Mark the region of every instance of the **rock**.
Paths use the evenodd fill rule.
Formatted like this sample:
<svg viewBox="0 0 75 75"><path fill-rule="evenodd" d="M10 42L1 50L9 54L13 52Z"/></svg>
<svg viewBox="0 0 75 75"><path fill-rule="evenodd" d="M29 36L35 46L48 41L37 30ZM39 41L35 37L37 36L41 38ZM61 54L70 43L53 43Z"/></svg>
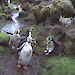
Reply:
<svg viewBox="0 0 75 75"><path fill-rule="evenodd" d="M20 17L25 17L29 14L25 11L23 11L19 13L19 17L22 18Z"/></svg>
<svg viewBox="0 0 75 75"><path fill-rule="evenodd" d="M65 49L65 53L69 55L75 55L75 29L73 28L69 29L66 33L66 39L64 43Z"/></svg>
<svg viewBox="0 0 75 75"><path fill-rule="evenodd" d="M69 30L66 32L66 34L71 41L75 42L75 28L73 28Z"/></svg>
<svg viewBox="0 0 75 75"><path fill-rule="evenodd" d="M41 13L43 18L45 18L47 21L48 17L50 21L51 20L53 22L58 20L59 18L59 13L57 8L52 5L54 4L48 4L50 5L43 6L43 7L40 12ZM46 17L44 17L44 16L45 16Z"/></svg>
<svg viewBox="0 0 75 75"><path fill-rule="evenodd" d="M9 37L8 35L4 33L0 33L0 45L7 46L8 45Z"/></svg>
<svg viewBox="0 0 75 75"><path fill-rule="evenodd" d="M22 5L21 6L22 10L27 11L30 9L31 6L28 2Z"/></svg>
<svg viewBox="0 0 75 75"><path fill-rule="evenodd" d="M41 1L35 1L33 5L33 6L37 5L41 3Z"/></svg>
<svg viewBox="0 0 75 75"><path fill-rule="evenodd" d="M75 9L75 0L70 0L72 3Z"/></svg>
<svg viewBox="0 0 75 75"><path fill-rule="evenodd" d="M70 0L55 0L53 3L54 7L56 7L60 13L61 14L62 14L69 17L70 16L71 16L75 14L75 10Z"/></svg>
<svg viewBox="0 0 75 75"><path fill-rule="evenodd" d="M38 5L34 6L31 10L31 14L32 12L34 16L34 18L37 24L41 22L42 18L41 20L41 16L42 16L40 12L41 8L40 5Z"/></svg>
<svg viewBox="0 0 75 75"><path fill-rule="evenodd" d="M19 0L21 4L23 4L27 2L27 0Z"/></svg>
<svg viewBox="0 0 75 75"><path fill-rule="evenodd" d="M36 0L28 0L28 2L32 3Z"/></svg>

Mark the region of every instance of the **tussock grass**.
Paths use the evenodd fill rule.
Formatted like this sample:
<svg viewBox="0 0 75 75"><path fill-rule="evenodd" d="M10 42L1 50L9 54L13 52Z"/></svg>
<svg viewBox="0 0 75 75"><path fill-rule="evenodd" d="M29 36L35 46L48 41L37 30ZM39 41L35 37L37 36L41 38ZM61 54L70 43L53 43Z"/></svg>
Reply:
<svg viewBox="0 0 75 75"><path fill-rule="evenodd" d="M43 59L41 62L41 65L42 63L44 67L46 67L52 65L53 65L53 68L52 69L48 71L44 68L40 71L39 75L44 75L43 73L43 71L46 73L45 75L74 75L75 73L75 59L71 57L67 57L63 56L65 57L54 56L52 57ZM45 70L46 71L44 71L44 70Z"/></svg>

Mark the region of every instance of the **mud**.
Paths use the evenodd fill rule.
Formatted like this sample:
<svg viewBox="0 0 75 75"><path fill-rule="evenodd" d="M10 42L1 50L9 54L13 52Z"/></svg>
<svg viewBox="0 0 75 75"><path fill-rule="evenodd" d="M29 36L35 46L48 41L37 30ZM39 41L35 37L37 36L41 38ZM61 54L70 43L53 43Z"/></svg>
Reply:
<svg viewBox="0 0 75 75"><path fill-rule="evenodd" d="M32 55L32 58L30 62L29 61L29 65L27 69L25 70L21 68L22 69L19 69L15 66L17 66L17 55L15 54L16 55L12 55L9 53L7 54L3 55L5 56L0 57L0 62L3 66L2 71L1 70L0 75L38 75L38 71L40 67L39 57L34 55L33 57Z"/></svg>

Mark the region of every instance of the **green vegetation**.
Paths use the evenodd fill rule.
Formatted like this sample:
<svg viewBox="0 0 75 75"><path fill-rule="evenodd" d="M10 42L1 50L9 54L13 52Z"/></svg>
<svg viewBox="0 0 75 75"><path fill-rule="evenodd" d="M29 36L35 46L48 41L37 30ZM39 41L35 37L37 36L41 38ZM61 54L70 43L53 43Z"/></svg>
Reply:
<svg viewBox="0 0 75 75"><path fill-rule="evenodd" d="M8 43L9 37L8 35L4 33L0 33L0 43Z"/></svg>
<svg viewBox="0 0 75 75"><path fill-rule="evenodd" d="M10 51L8 47L0 46L0 54L3 53L8 53Z"/></svg>
<svg viewBox="0 0 75 75"><path fill-rule="evenodd" d="M8 4L8 8L9 6L10 10L13 10L12 13L15 13L19 11L15 9L12 5Z"/></svg>
<svg viewBox="0 0 75 75"><path fill-rule="evenodd" d="M1 64L0 65L0 71L2 71L2 67L3 68Z"/></svg>
<svg viewBox="0 0 75 75"><path fill-rule="evenodd" d="M9 48L8 49L8 44L9 36L8 35L4 33L0 33L0 54L1 52L4 53L8 52Z"/></svg>
<svg viewBox="0 0 75 75"><path fill-rule="evenodd" d="M8 3L8 7L12 9L10 10L15 10L13 6L9 4Z"/></svg>
<svg viewBox="0 0 75 75"><path fill-rule="evenodd" d="M75 59L71 57L64 57L66 56L62 57L55 56L51 57L47 57L41 61L41 65L45 67L39 72L39 75L74 75L75 73L75 64L74 66L75 62ZM47 72L46 67L52 65L54 66L50 69L52 70L48 70Z"/></svg>

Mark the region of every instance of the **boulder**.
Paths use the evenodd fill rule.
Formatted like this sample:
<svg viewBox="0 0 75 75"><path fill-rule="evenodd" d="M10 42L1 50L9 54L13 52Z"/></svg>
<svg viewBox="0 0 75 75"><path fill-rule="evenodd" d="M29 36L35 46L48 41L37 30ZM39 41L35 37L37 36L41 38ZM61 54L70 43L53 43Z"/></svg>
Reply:
<svg viewBox="0 0 75 75"><path fill-rule="evenodd" d="M75 9L75 0L70 0L72 3Z"/></svg>
<svg viewBox="0 0 75 75"><path fill-rule="evenodd" d="M70 16L71 16L75 14L75 10L70 0L55 0L53 4L53 6L57 8L60 13L61 14L62 14L69 17Z"/></svg>

